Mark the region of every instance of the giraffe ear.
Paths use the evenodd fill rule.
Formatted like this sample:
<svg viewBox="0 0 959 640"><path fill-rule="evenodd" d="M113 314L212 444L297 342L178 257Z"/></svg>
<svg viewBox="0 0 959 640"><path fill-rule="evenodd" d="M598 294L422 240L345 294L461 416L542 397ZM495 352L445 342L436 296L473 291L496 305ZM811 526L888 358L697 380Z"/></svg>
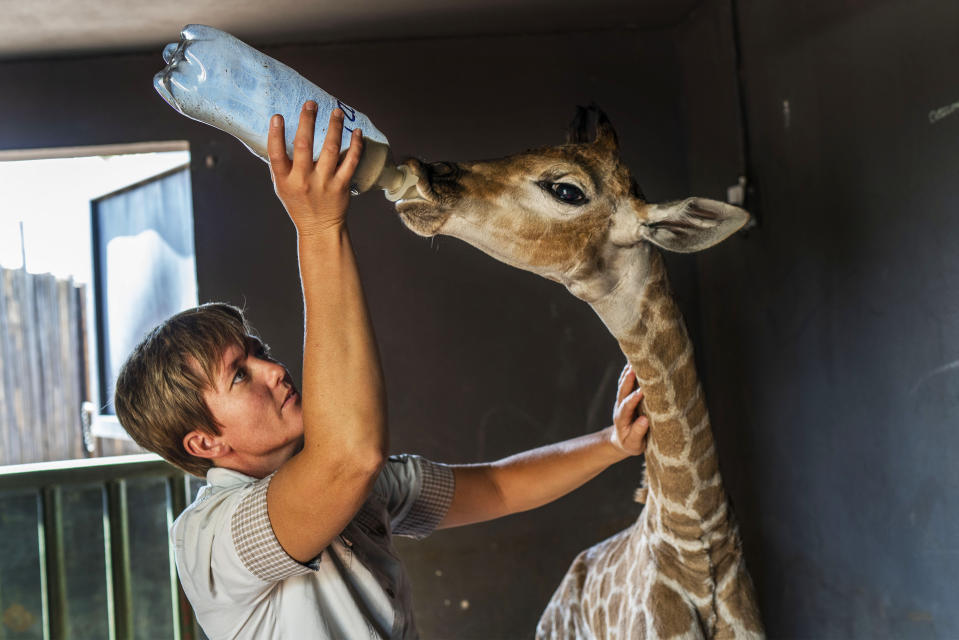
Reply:
<svg viewBox="0 0 959 640"><path fill-rule="evenodd" d="M608 152L618 156L619 150L618 136L606 114L601 110L597 109L597 114L596 137L594 143L599 146L606 147Z"/></svg>
<svg viewBox="0 0 959 640"><path fill-rule="evenodd" d="M699 198L690 198L682 201L648 206L646 212L646 220L641 223L638 230L640 237L666 250L683 253L697 252L717 244L744 226L751 216L746 211L738 207L714 200Z"/></svg>
<svg viewBox="0 0 959 640"><path fill-rule="evenodd" d="M609 148L607 150L617 155L619 148L617 135L607 115L596 104L592 104L587 107L578 106L576 113L567 133L567 142L571 144L584 144L591 143Z"/></svg>
<svg viewBox="0 0 959 640"><path fill-rule="evenodd" d="M590 141L589 130L589 113L586 107L577 106L575 115L567 130L566 140L568 144L574 144L587 143Z"/></svg>

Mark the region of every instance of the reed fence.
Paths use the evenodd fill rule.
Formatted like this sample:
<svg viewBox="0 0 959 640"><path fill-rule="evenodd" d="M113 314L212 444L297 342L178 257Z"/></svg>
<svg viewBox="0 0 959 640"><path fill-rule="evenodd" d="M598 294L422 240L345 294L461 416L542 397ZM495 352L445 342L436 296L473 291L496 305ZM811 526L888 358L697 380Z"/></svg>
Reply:
<svg viewBox="0 0 959 640"><path fill-rule="evenodd" d="M33 274L21 269L0 269L0 465L18 464L82 458L92 455L116 455L142 451L132 443L108 440L95 442L94 452L87 451L84 440L81 411L82 403L91 397L88 380L88 355L91 351L86 343L86 286L74 284L72 279L59 279L49 274Z"/></svg>

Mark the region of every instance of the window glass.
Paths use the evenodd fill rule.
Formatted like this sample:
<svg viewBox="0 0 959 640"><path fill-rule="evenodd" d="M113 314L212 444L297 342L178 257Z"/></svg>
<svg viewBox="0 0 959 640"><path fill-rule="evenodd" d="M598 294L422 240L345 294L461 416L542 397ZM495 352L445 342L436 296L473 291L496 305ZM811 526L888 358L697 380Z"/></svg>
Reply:
<svg viewBox="0 0 959 640"><path fill-rule="evenodd" d="M172 596L170 584L169 539L167 533L166 494L166 480L161 478L128 479L126 492L129 535L129 560L134 638L145 640L173 637Z"/></svg>
<svg viewBox="0 0 959 640"><path fill-rule="evenodd" d="M107 585L104 537L103 488L97 485L79 486L62 486L60 500L63 552L63 574L66 595L65 630L66 638L109 638L109 616L107 604Z"/></svg>
<svg viewBox="0 0 959 640"><path fill-rule="evenodd" d="M93 201L92 208L94 255L94 282L97 293L96 310L100 351L100 404L104 412L114 413L112 403L115 381L123 362L148 331L174 313L196 305L197 301L191 198L189 170L181 169L146 181Z"/></svg>
<svg viewBox="0 0 959 640"><path fill-rule="evenodd" d="M0 539L3 551L0 555L0 623L2 630L0 636L28 640L41 640L43 636L43 616L41 570L38 534L38 505L36 492L0 492Z"/></svg>

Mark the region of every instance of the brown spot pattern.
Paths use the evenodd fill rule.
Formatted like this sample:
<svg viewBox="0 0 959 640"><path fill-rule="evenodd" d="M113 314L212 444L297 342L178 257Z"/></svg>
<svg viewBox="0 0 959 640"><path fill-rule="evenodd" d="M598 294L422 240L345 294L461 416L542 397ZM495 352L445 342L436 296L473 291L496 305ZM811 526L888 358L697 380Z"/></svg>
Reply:
<svg viewBox="0 0 959 640"><path fill-rule="evenodd" d="M735 540L735 536L726 536L714 543L711 552L712 561L714 565L717 576L723 576L730 571L737 569L741 560L741 551Z"/></svg>
<svg viewBox="0 0 959 640"><path fill-rule="evenodd" d="M615 569L615 575L614 579L617 584L623 584L626 582L626 578L627 564L624 562L619 562Z"/></svg>
<svg viewBox="0 0 959 640"><path fill-rule="evenodd" d="M597 638L604 638L608 636L604 608L598 607L593 613L591 622L592 622L591 626Z"/></svg>
<svg viewBox="0 0 959 640"><path fill-rule="evenodd" d="M682 586L685 592L698 598L705 598L711 594L712 585L708 570L708 563L701 563L697 570L685 565L678 558L670 562L663 563L658 567L660 574Z"/></svg>
<svg viewBox="0 0 959 640"><path fill-rule="evenodd" d="M701 575L709 573L710 561L707 553L701 552L688 551L682 550L680 554L682 565L686 567L692 572L697 575Z"/></svg>
<svg viewBox="0 0 959 640"><path fill-rule="evenodd" d="M663 421L657 421L654 436L658 450L664 455L672 457L677 457L682 453L686 445L685 430L685 425L677 419L671 419Z"/></svg>
<svg viewBox="0 0 959 640"><path fill-rule="evenodd" d="M669 587L661 583L654 583L650 591L647 609L652 617L652 625L658 636L666 638L682 634L691 629L694 621L690 604L684 600L682 596Z"/></svg>
<svg viewBox="0 0 959 640"><path fill-rule="evenodd" d="M693 518L685 514L664 509L662 519L665 526L674 533L679 534L687 538L698 538L702 532L701 526L702 522L701 518Z"/></svg>
<svg viewBox="0 0 959 640"><path fill-rule="evenodd" d="M701 514L705 517L714 512L721 504L726 499L722 485L716 485L701 489L699 494L692 507L696 512Z"/></svg>
<svg viewBox="0 0 959 640"><path fill-rule="evenodd" d="M664 331L654 337L650 348L653 355L666 367L675 362L682 355L685 350L686 344L685 336L676 331Z"/></svg>
<svg viewBox="0 0 959 640"><path fill-rule="evenodd" d="M699 398L689 409L686 418L686 419L691 428L695 428L701 424L706 416L706 406L702 394ZM709 425L706 426L707 430L709 429Z"/></svg>
<svg viewBox="0 0 959 640"><path fill-rule="evenodd" d="M610 614L610 626L620 626L621 609L623 604L623 597L621 592L618 591L613 593L608 602L608 607Z"/></svg>
<svg viewBox="0 0 959 640"><path fill-rule="evenodd" d="M685 504L693 490L694 483L692 473L687 469L683 467L663 465L662 469L661 488L662 493L671 500L681 504Z"/></svg>
<svg viewBox="0 0 959 640"><path fill-rule="evenodd" d="M696 469L698 477L701 482L706 482L714 478L719 473L717 456L713 455L704 457L698 462Z"/></svg>
<svg viewBox="0 0 959 640"><path fill-rule="evenodd" d="M689 456L690 461L695 463L699 461L706 455L715 456L715 452L713 444L713 438L710 430L706 428L697 433L693 438L690 449Z"/></svg>
<svg viewBox="0 0 959 640"><path fill-rule="evenodd" d="M647 636L647 625L645 612L638 610L635 613L631 622L631 634L626 636L633 639L646 638Z"/></svg>
<svg viewBox="0 0 959 640"><path fill-rule="evenodd" d="M647 408L651 413L658 414L665 414L673 408L666 396L666 385L659 383L647 386L644 390L644 402ZM651 427L655 430L655 424Z"/></svg>
<svg viewBox="0 0 959 640"><path fill-rule="evenodd" d="M641 385L647 384L650 381L656 380L661 375L660 370L647 361L643 360L640 361L632 362L631 365Z"/></svg>
<svg viewBox="0 0 959 640"><path fill-rule="evenodd" d="M664 530L668 530L671 535L687 541L698 539L703 533L702 521L698 519L692 519L684 515L673 512L667 512L664 516L663 526Z"/></svg>
<svg viewBox="0 0 959 640"><path fill-rule="evenodd" d="M695 367L695 362L691 350L687 356L685 362L675 371L671 377L675 396L679 398L683 397L692 398L697 389L698 379Z"/></svg>

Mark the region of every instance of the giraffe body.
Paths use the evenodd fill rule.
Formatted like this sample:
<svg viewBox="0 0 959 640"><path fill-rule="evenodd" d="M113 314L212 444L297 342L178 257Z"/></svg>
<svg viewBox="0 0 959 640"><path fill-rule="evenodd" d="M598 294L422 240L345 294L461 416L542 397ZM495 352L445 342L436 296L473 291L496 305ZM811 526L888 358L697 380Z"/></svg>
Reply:
<svg viewBox="0 0 959 640"><path fill-rule="evenodd" d="M743 559L740 537L721 478L708 413L694 363L692 345L672 295L659 247L680 252L698 251L719 242L747 222L748 213L725 203L696 198L665 204L648 204L626 167L620 162L615 132L600 111L594 138L588 134L588 111L580 109L566 145L536 149L501 159L481 162L424 164L412 159L407 164L419 177L416 197L400 201L396 208L405 224L420 235L446 234L462 239L499 260L556 281L591 305L618 341L645 392L644 409L650 420L643 493L646 506L633 526L579 554L544 611L536 631L537 638L627 639L658 638L764 638L753 586Z"/></svg>

